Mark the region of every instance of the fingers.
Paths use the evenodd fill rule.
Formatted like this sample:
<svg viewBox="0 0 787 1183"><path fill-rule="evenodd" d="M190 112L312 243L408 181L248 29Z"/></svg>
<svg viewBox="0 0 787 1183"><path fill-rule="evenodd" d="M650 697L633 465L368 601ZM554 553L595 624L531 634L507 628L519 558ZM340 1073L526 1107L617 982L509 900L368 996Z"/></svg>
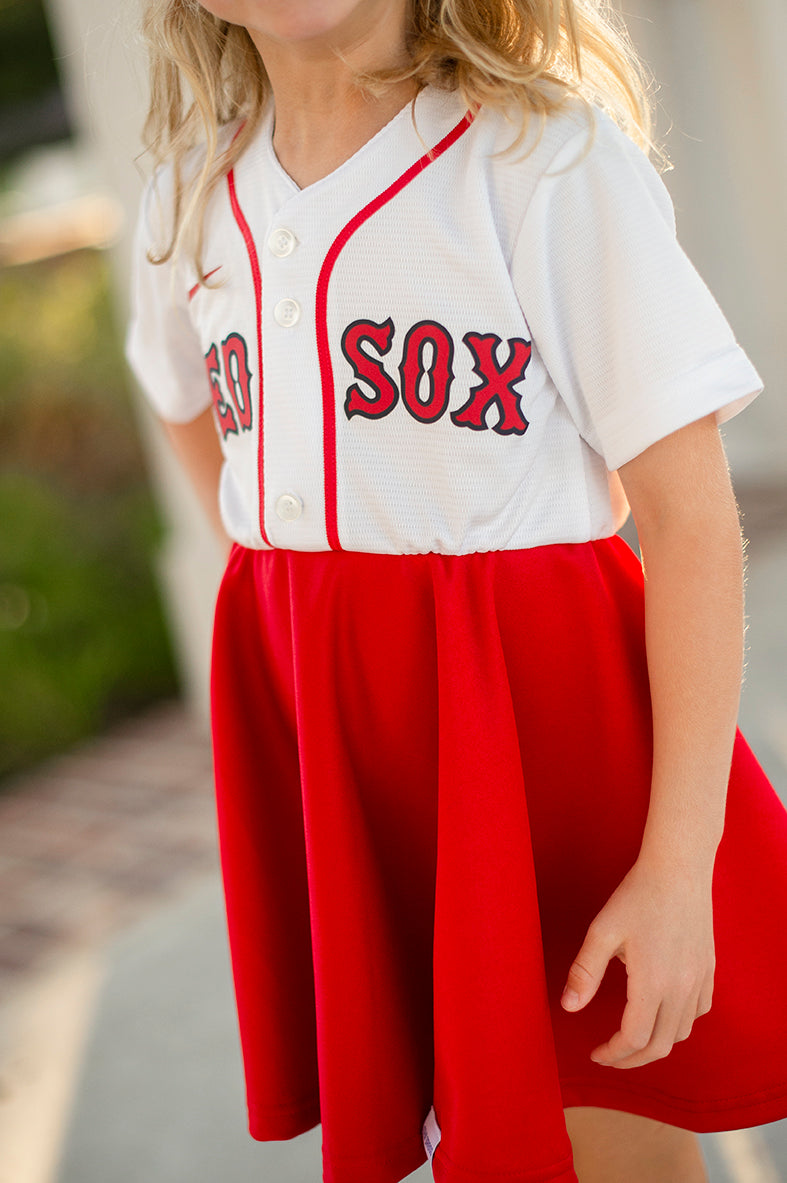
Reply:
<svg viewBox="0 0 787 1183"><path fill-rule="evenodd" d="M664 1003L657 1006L655 1011L646 1003L641 1003L638 1007L629 1002L624 1012L620 1030L613 1035L609 1041L591 1052L590 1057L596 1063L623 1068L637 1067L657 1059L666 1057L672 1049L682 1017L673 1010L669 1010Z"/></svg>
<svg viewBox="0 0 787 1183"><path fill-rule="evenodd" d="M629 979L629 997L621 1022L621 1028L608 1041L591 1052L590 1057L594 1062L619 1068L638 1067L669 1055L675 1043L685 1041L692 1032L695 1019L711 1010L712 978L705 981L700 991L693 991L688 999L679 997L665 998L646 988L638 990Z"/></svg>
<svg viewBox="0 0 787 1183"><path fill-rule="evenodd" d="M585 940L569 970L566 983L560 1004L569 1011L576 1011L583 1007L593 998L599 987L610 959L616 951L610 936L603 933L599 927L591 924L586 935Z"/></svg>
<svg viewBox="0 0 787 1183"><path fill-rule="evenodd" d="M695 1003L686 1009L679 1023L675 1034L674 1043L682 1042L686 1040L692 1032L695 1020L697 1016L697 1007Z"/></svg>
<svg viewBox="0 0 787 1183"><path fill-rule="evenodd" d="M697 1010L697 1018L711 1011L714 981L714 975L712 972L706 979L700 993Z"/></svg>

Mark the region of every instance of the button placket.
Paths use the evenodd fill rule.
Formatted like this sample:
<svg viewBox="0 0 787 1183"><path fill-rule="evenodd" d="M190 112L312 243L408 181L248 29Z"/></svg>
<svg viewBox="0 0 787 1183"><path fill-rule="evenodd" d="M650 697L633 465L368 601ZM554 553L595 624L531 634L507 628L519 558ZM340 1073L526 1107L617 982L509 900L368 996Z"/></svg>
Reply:
<svg viewBox="0 0 787 1183"><path fill-rule="evenodd" d="M312 401L303 392L314 389L313 368L317 373L316 358L304 374L304 360L311 362L312 334L305 340L302 334L311 327L299 324L306 318L309 285L311 278L310 252L301 238L309 239L291 202L285 202L268 224L263 266L263 289L269 301L263 314L266 367L269 394L266 424L269 453L264 493L273 546L312 546L321 539L321 523L315 512L321 493L321 485L313 476L319 472L322 456L322 433L315 432L314 447L293 447L296 436L300 439L302 428L296 431L292 423ZM297 349L292 348L297 339L300 343Z"/></svg>
<svg viewBox="0 0 787 1183"><path fill-rule="evenodd" d="M272 231L268 238L267 245L271 254L278 259L285 259L293 253L298 241L294 232L285 226L279 226ZM301 305L294 297L284 297L277 302L273 309L274 320L280 327L291 328L300 321L301 311Z"/></svg>
<svg viewBox="0 0 787 1183"><path fill-rule="evenodd" d="M279 227L272 232L268 240L268 248L272 254L278 258L285 258L292 254L297 244L297 239L294 233L285 227Z"/></svg>
<svg viewBox="0 0 787 1183"><path fill-rule="evenodd" d="M279 496L275 504L275 510L277 515L282 521L289 522L296 521L301 515L303 511L303 502L296 494L286 493Z"/></svg>
<svg viewBox="0 0 787 1183"><path fill-rule="evenodd" d="M301 307L298 301L291 297L287 297L278 301L274 307L273 311L274 319L279 326L286 328L290 328L295 326L299 320L301 315Z"/></svg>

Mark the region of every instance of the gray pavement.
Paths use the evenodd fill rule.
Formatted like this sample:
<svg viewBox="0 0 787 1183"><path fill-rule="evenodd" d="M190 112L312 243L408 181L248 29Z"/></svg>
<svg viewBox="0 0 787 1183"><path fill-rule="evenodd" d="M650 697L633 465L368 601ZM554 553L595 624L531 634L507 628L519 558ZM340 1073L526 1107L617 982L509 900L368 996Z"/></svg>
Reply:
<svg viewBox="0 0 787 1183"><path fill-rule="evenodd" d="M41 1042L53 1051L63 1047L58 1087L52 1084L44 1099L58 1110L49 1132L53 1148L48 1156L18 1154L13 1175L0 1166L0 1183L273 1183L316 1183L321 1178L319 1128L287 1143L257 1143L247 1134L241 1063L218 867L214 862L193 875L175 897L164 898L95 947L90 964L57 985L51 996L71 1000L63 1009L59 1029L71 1032L69 1041L50 1034ZM767 511L750 523L748 668L741 713L741 727L783 799L787 800L787 634L783 617L787 599L787 521ZM776 1183L787 1178L787 1120L752 1130L701 1136L713 1183ZM0 1135L3 1098L2 1025L0 1021ZM54 1025L56 1006L37 1003L36 1015L49 1014ZM432 1177L426 1165L410 1179L422 1183ZM45 1129L40 1106L32 1131Z"/></svg>
<svg viewBox="0 0 787 1183"><path fill-rule="evenodd" d="M78 1096L57 1180L62 1183L248 1183L254 1180L300 1183L320 1179L320 1129L285 1144L255 1142L246 1131L242 1073L219 879L211 876L183 900L153 916L113 942L108 952L109 971L95 1012Z"/></svg>
<svg viewBox="0 0 787 1183"><path fill-rule="evenodd" d="M108 971L94 1013L81 1076L55 1183L318 1183L321 1177L319 1128L287 1142L256 1143L246 1132L242 1071L224 926L223 902L218 878L209 878L182 901L149 918L113 942L107 951ZM776 1183L787 1178L787 1124L784 1120L750 1131L700 1136L712 1183ZM433 1177L426 1163L407 1183L425 1183Z"/></svg>

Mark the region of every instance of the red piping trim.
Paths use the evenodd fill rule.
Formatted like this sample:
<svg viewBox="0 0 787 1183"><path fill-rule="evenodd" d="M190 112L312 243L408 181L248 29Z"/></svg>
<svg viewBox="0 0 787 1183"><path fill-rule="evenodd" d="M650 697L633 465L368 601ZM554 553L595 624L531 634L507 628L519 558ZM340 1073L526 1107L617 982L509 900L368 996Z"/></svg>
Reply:
<svg viewBox="0 0 787 1183"><path fill-rule="evenodd" d="M195 284L188 292L188 300L191 301L197 293L202 283L209 279L221 269L221 264L203 276L202 281Z"/></svg>
<svg viewBox="0 0 787 1183"><path fill-rule="evenodd" d="M337 509L337 473L335 399L333 372L327 330L327 295L332 272L339 255L355 231L449 148L468 130L474 119L474 113L468 111L461 120L435 147L425 154L393 183L356 214L335 239L325 258L318 280L316 296L316 334L322 385L323 412L326 533L331 550L342 550L338 532Z"/></svg>
<svg viewBox="0 0 787 1183"><path fill-rule="evenodd" d="M262 540L267 546L271 545L265 530L264 442L263 431L263 372L262 349L262 291L261 274L256 247L253 236L241 209L236 191L234 168L227 173L227 180L230 202L235 219L243 237L246 246L250 264L254 289L256 316L258 379L258 472L259 494L259 524Z"/></svg>

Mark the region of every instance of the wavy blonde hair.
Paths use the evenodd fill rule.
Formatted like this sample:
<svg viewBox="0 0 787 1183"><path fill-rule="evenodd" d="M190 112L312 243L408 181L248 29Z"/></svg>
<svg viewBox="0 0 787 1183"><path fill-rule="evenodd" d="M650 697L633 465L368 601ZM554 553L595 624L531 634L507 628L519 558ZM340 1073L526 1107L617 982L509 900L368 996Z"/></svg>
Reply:
<svg viewBox="0 0 787 1183"><path fill-rule="evenodd" d="M420 88L429 84L459 92L469 109L483 105L522 111L522 139L531 113L546 118L572 94L603 107L640 146L651 151L651 78L609 0L411 0L408 40L409 62L403 67L356 77L359 85L376 94L388 84L413 79ZM150 105L143 136L156 164L169 160L174 164L174 200L169 240L150 260L163 263L180 249L189 230L197 274L202 277L202 220L209 197L254 136L271 89L264 66L247 31L207 12L196 0L147 0L142 26L150 57ZM199 144L205 149L201 167L185 180L185 156ZM227 147L221 147L219 128L238 119L242 126Z"/></svg>

